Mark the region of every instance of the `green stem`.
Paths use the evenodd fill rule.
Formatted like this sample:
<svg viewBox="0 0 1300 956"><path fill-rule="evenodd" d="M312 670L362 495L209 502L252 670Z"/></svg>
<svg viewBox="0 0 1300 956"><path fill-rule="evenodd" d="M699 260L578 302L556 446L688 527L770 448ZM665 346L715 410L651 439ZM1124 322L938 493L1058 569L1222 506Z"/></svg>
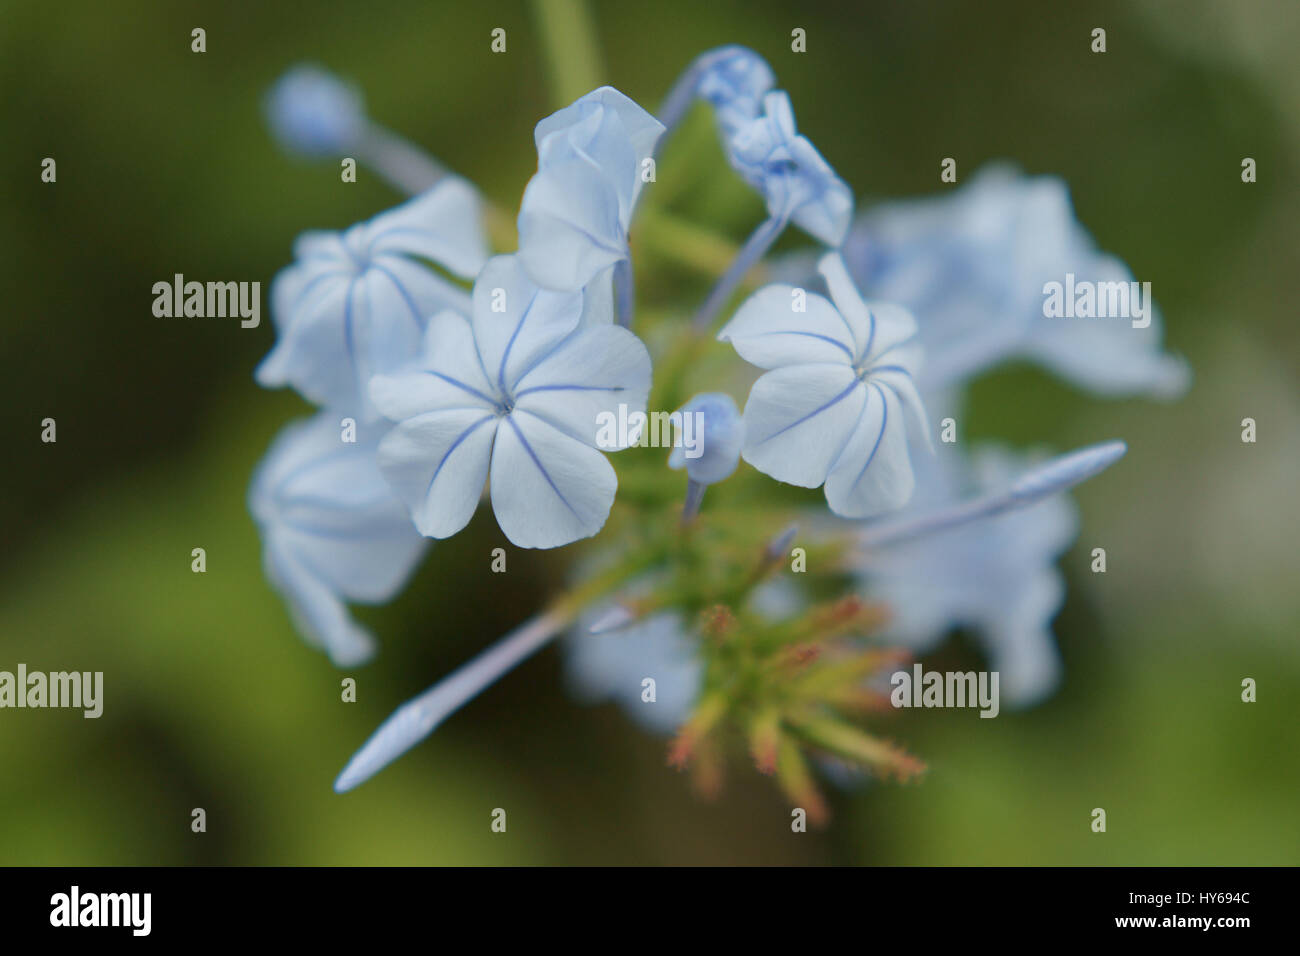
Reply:
<svg viewBox="0 0 1300 956"><path fill-rule="evenodd" d="M532 7L541 37L553 102L557 108L567 105L600 85L604 70L594 24L584 0L533 0Z"/></svg>

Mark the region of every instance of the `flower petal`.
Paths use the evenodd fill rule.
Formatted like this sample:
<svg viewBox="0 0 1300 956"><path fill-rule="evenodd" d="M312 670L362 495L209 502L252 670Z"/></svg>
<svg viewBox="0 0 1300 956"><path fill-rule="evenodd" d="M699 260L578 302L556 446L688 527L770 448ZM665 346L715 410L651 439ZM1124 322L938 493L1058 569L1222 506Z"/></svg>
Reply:
<svg viewBox="0 0 1300 956"><path fill-rule="evenodd" d="M514 390L516 407L544 420L573 438L595 447L603 413L616 414L621 404L627 414L645 411L651 379L651 360L645 347L633 333L615 325L598 325L580 330L560 347L546 356L517 383ZM604 451L617 450L622 446L599 444Z"/></svg>
<svg viewBox="0 0 1300 956"><path fill-rule="evenodd" d="M516 255L494 257L483 270L474 286L473 331L483 369L495 390L502 396L508 395L519 378L555 347L578 326L583 310L583 292L559 293L540 289L525 273Z"/></svg>
<svg viewBox="0 0 1300 956"><path fill-rule="evenodd" d="M428 259L465 278L473 277L482 269L488 258L488 246L483 227L483 215L479 193L461 177L448 176L424 193L370 220L365 226L365 244L371 256L394 253Z"/></svg>
<svg viewBox="0 0 1300 956"><path fill-rule="evenodd" d="M380 443L378 457L380 469L396 493L407 506L421 534L436 538L446 538L461 530L470 520L481 496L487 475L498 418L477 408L463 408L431 412L408 419L396 426Z"/></svg>
<svg viewBox="0 0 1300 956"><path fill-rule="evenodd" d="M492 453L491 484L492 507L503 532L519 548L553 548L596 534L604 525L613 502L617 484L615 472L602 453L573 438L526 411L518 410L501 421Z"/></svg>
<svg viewBox="0 0 1300 956"><path fill-rule="evenodd" d="M597 167L588 160L579 158L558 164L538 172L526 187L518 220L520 260L532 279L545 288L567 291L580 289L599 273L628 256L626 229L621 222L617 196Z"/></svg>
<svg viewBox="0 0 1300 956"><path fill-rule="evenodd" d="M803 487L817 487L824 482L854 430L866 400L866 390L851 368L843 365L820 363L779 368L762 375L752 388L744 412L746 440L743 458L757 469L778 480Z"/></svg>
<svg viewBox="0 0 1300 956"><path fill-rule="evenodd" d="M793 286L778 284L764 287L748 299L718 334L719 341L730 341L745 360L761 368L771 368L808 363L852 364L857 353L857 345L851 328L827 299L814 293L805 293L803 300L806 306L806 312L794 312L796 293L802 291Z"/></svg>
<svg viewBox="0 0 1300 956"><path fill-rule="evenodd" d="M284 597L296 630L312 645L326 652L337 667L350 667L365 662L373 656L375 645L373 635L354 621L346 606L335 591L295 560L272 539L268 539L264 557L265 572L273 587Z"/></svg>
<svg viewBox="0 0 1300 956"><path fill-rule="evenodd" d="M422 346L423 354L418 363L391 375L375 375L369 383L369 395L376 408L391 421L399 421L432 411L471 408L492 412L498 407L496 395L479 361L469 320L455 313L447 312L434 317L429 323Z"/></svg>
<svg viewBox="0 0 1300 956"><path fill-rule="evenodd" d="M343 599L373 603L389 600L412 573L427 543L415 532L402 505L380 473L376 459L378 429L361 427L354 442L344 441L340 413L324 411L311 420L290 425L276 439L256 473L249 491L249 507L263 535L265 564L269 578L288 603L298 629L310 643L325 648L339 665L355 664L369 654L370 636L351 621Z"/></svg>
<svg viewBox="0 0 1300 956"><path fill-rule="evenodd" d="M892 390L870 381L866 384L867 400L858 422L826 480L825 493L830 508L842 517L863 518L897 510L911 498L915 482L909 456L906 431L900 402Z"/></svg>

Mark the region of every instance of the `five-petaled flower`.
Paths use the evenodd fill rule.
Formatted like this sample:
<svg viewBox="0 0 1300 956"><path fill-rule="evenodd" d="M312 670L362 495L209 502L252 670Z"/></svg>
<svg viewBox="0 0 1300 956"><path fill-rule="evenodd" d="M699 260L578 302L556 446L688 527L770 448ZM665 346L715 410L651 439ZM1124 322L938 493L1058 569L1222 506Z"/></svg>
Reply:
<svg viewBox="0 0 1300 956"><path fill-rule="evenodd" d="M898 306L864 302L855 289L838 254L830 252L818 263L834 302L788 285L768 285L746 301L717 337L731 342L744 360L770 370L755 382L744 409L745 439L743 458L757 469L781 481L804 487L824 486L830 509L842 517L861 518L896 510L908 502L914 486L908 443L909 431L929 442L929 429L922 403L912 380L921 355L912 340L917 330L913 318ZM802 298L807 310L795 311Z"/></svg>
<svg viewBox="0 0 1300 956"><path fill-rule="evenodd" d="M508 538L519 547L552 548L595 534L604 525L614 498L618 479L596 442L598 415L623 405L644 413L650 382L650 357L637 336L611 323L607 298L584 310L585 293L540 290L528 279L515 255L490 259L474 286L472 321L448 310L430 320L422 355L416 364L395 374L375 376L371 384L371 398L383 414L399 424L380 442L379 465L424 535L443 539L465 527L474 512L487 479L496 520Z"/></svg>
<svg viewBox="0 0 1300 956"><path fill-rule="evenodd" d="M378 418L365 392L371 376L396 369L417 353L429 316L448 308L465 311L469 299L465 291L418 260L427 259L466 279L475 276L487 258L478 193L465 181L451 176L421 196L344 232L306 232L294 244L296 262L279 273L272 288L272 310L278 336L276 346L260 365L255 376L262 386L292 385L309 400L324 406L356 410L365 421Z"/></svg>
<svg viewBox="0 0 1300 956"><path fill-rule="evenodd" d="M752 119L741 123L726 139L725 145L729 161L741 176L764 196L770 218L780 221L791 220L815 238L831 246L840 246L848 232L853 212L852 193L808 139L797 132L789 95L780 90L766 93L762 100L762 111Z"/></svg>

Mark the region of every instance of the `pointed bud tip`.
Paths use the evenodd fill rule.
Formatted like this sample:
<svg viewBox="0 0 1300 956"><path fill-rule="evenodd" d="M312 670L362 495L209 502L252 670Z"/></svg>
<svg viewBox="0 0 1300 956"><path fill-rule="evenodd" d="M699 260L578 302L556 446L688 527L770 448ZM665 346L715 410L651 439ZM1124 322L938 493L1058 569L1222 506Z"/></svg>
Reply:
<svg viewBox="0 0 1300 956"><path fill-rule="evenodd" d="M1014 483L1010 491L1014 496L1035 498L1067 489L1102 472L1121 458L1127 451L1127 444L1120 439L1092 445L1060 456L1029 472Z"/></svg>

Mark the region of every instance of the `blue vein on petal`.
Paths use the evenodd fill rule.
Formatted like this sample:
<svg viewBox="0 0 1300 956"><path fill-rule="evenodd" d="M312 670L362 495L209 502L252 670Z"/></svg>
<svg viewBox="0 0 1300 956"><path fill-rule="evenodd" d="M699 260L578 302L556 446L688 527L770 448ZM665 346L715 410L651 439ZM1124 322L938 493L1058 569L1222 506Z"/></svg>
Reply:
<svg viewBox="0 0 1300 956"><path fill-rule="evenodd" d="M888 400L883 390L877 383L867 383L878 392L882 402L882 419L879 433L868 457L851 487L856 487L873 461L881 443L887 426L888 416Z"/></svg>
<svg viewBox="0 0 1300 956"><path fill-rule="evenodd" d="M530 364L515 376L511 384L512 388L520 384L529 375L550 358L571 346L571 341L581 335L595 330L585 327L579 322L552 346L550 350L535 357Z"/></svg>
<svg viewBox="0 0 1300 956"><path fill-rule="evenodd" d="M424 370L424 373L438 378L486 402L489 406L496 407L498 404L496 400L466 384L443 373L432 370Z"/></svg>
<svg viewBox="0 0 1300 956"><path fill-rule="evenodd" d="M392 235L399 233L412 233L427 238L438 239L433 231L411 226L399 226L385 230L370 238L367 244L367 252L373 252L380 241ZM400 250L404 255L407 250ZM379 250L381 254L385 250Z"/></svg>
<svg viewBox="0 0 1300 956"><path fill-rule="evenodd" d="M505 417L526 451L551 488L575 517L580 517L556 485L542 464L524 435L510 415Z"/></svg>
<svg viewBox="0 0 1300 956"><path fill-rule="evenodd" d="M488 421L494 419L495 415L486 415L464 430L452 443L443 456L430 479L425 495L426 499L432 492L433 486L442 469L458 446L472 433Z"/></svg>
<svg viewBox="0 0 1300 956"><path fill-rule="evenodd" d="M423 326L421 322L420 311L396 277L385 267L372 263L371 267L383 275L392 283L411 312L413 322L418 335L423 333Z"/></svg>
<svg viewBox="0 0 1300 956"><path fill-rule="evenodd" d="M785 335L808 337L822 340L835 346L845 353L851 359L854 357L851 349L832 337L818 333L799 331L780 330L776 331L757 333L754 337Z"/></svg>
<svg viewBox="0 0 1300 956"><path fill-rule="evenodd" d="M900 373L910 378L911 374L909 370L901 366L895 365L879 365L868 368L863 375L870 375L876 373Z"/></svg>
<svg viewBox="0 0 1300 956"><path fill-rule="evenodd" d="M303 301L310 290L323 280L335 277L354 275L354 270L346 269L340 269L324 272L312 277L297 293L289 308L296 309Z"/></svg>
<svg viewBox="0 0 1300 956"><path fill-rule="evenodd" d="M506 366L510 352L516 340L536 303L541 289L534 292L523 312L503 351L497 377L498 387L504 397L507 391L504 376Z"/></svg>
<svg viewBox="0 0 1300 956"><path fill-rule="evenodd" d="M762 444L774 438L814 417L837 403L854 391L862 383L855 377L849 386L839 394L823 405L797 420L783 427L777 431L755 443Z"/></svg>
<svg viewBox="0 0 1300 956"><path fill-rule="evenodd" d="M867 307L869 322L869 333L867 341L862 353L863 360L870 356L877 325L874 310Z"/></svg>
<svg viewBox="0 0 1300 956"><path fill-rule="evenodd" d="M350 281L345 295L344 310L344 336L346 353L355 370L356 363L352 335L352 298L359 276L354 276Z"/></svg>
<svg viewBox="0 0 1300 956"><path fill-rule="evenodd" d="M590 386L582 385L559 384L555 385L543 385L526 388L515 394L516 401L529 393L545 391L605 391L620 392L625 390L625 386Z"/></svg>

